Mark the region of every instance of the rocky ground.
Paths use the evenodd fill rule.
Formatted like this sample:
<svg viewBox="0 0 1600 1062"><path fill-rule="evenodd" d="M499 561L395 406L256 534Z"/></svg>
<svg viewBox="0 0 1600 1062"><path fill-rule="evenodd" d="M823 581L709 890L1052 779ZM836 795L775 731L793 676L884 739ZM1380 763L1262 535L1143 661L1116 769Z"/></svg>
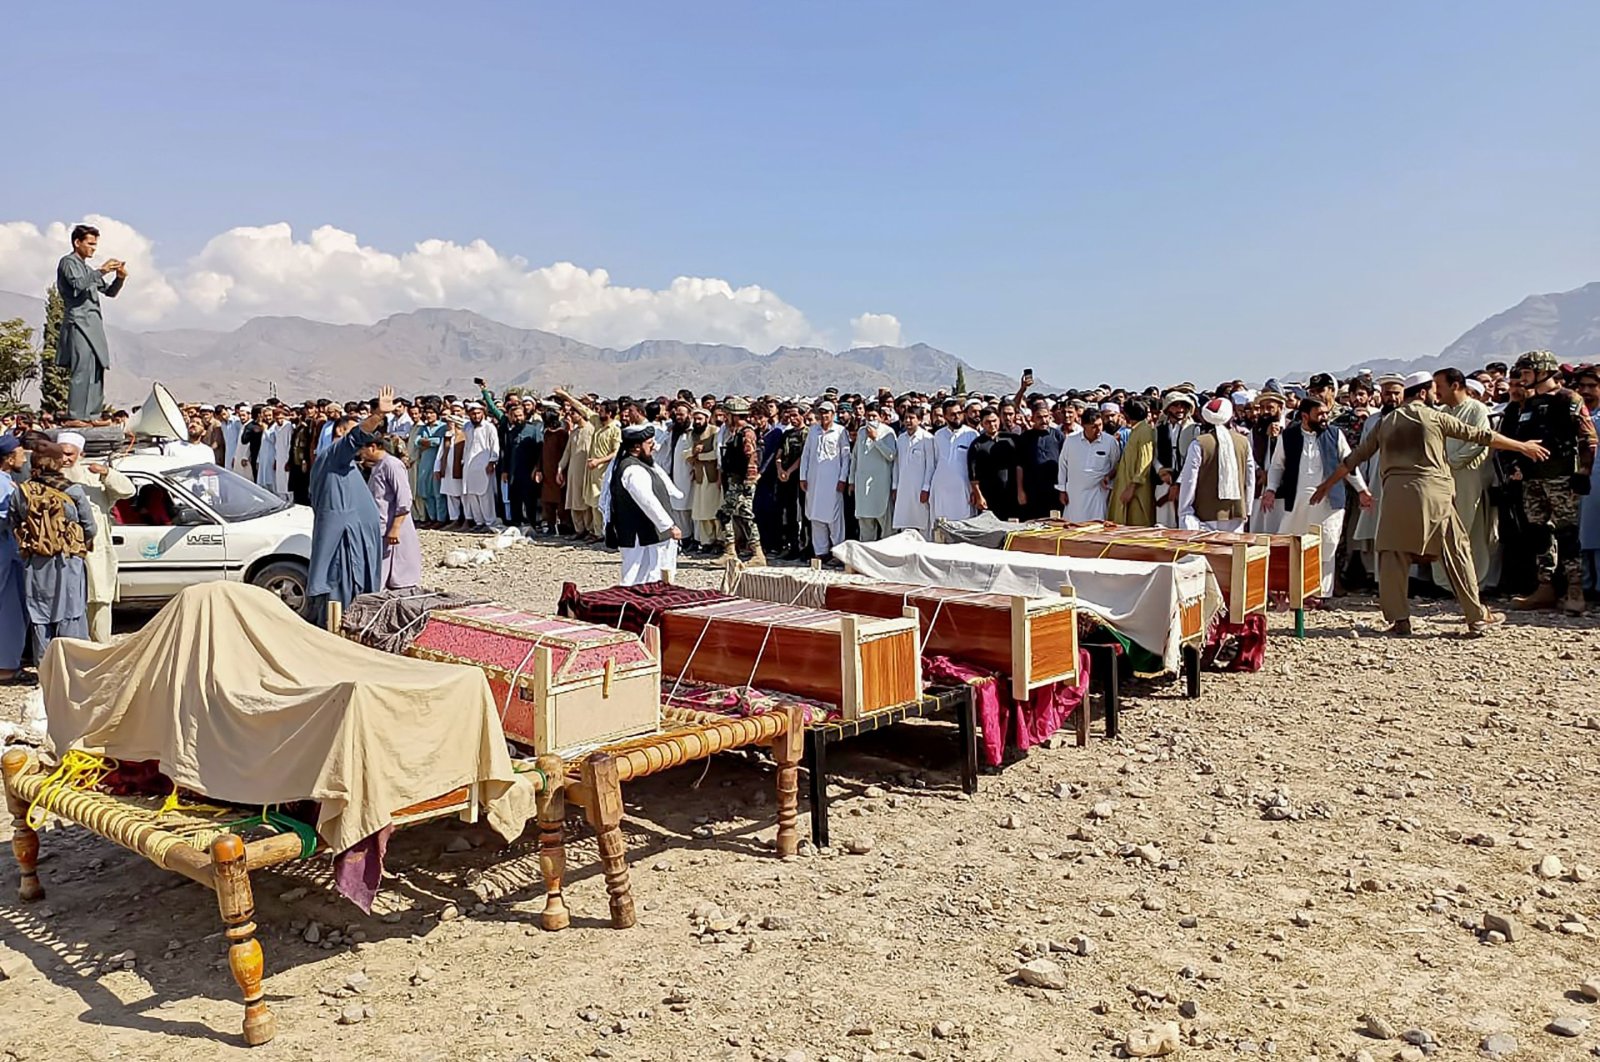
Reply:
<svg viewBox="0 0 1600 1062"><path fill-rule="evenodd" d="M1519 618L1484 640L1461 640L1451 607L1422 606L1419 638L1397 643L1380 638L1370 599L1314 615L1304 642L1276 615L1265 670L1255 675L1207 674L1197 701L1164 684L1134 684L1125 701L1121 740L1038 750L983 780L976 799L959 792L953 726L896 727L840 748L832 849L780 862L767 850L774 833L770 767L735 755L629 786L626 829L641 924L628 932L607 928L605 890L588 830L570 851L572 929L552 935L535 927L543 902L532 845L500 846L483 830L442 822L398 834L380 906L367 918L326 888L326 865L254 877L277 1040L250 1053L260 1059L524 1060L553 1059L1090 1059L1171 1048L1176 1058L1275 1055L1296 1060L1509 1057L1537 1060L1589 1057L1600 1043L1600 823L1600 630L1593 619ZM0 873L0 1058L243 1058L237 1003L211 894L71 827L43 835L45 902L23 906L12 900L13 869ZM563 578L591 588L615 581L616 557L599 550L531 547L436 581L548 609ZM682 581L710 586L711 565L689 565ZM430 534L430 558L453 540Z"/></svg>

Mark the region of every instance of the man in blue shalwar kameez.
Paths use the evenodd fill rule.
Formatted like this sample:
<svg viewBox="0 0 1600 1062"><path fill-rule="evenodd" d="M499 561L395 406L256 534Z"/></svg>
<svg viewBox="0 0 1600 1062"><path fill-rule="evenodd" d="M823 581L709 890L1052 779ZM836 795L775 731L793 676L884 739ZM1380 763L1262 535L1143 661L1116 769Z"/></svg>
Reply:
<svg viewBox="0 0 1600 1062"><path fill-rule="evenodd" d="M335 423L332 442L318 453L310 473L310 503L314 514L308 586L310 620L326 626L328 605L331 600L347 606L356 596L382 589L383 529L381 517L356 458L362 447L382 432L389 414L395 410L394 389L386 386L380 390L375 410L363 421L347 416Z"/></svg>
<svg viewBox="0 0 1600 1062"><path fill-rule="evenodd" d="M24 607L24 567L12 532L10 514L11 497L16 488L12 477L19 472L26 456L16 436L0 435L0 684L10 684L32 679L22 669L22 658L27 641L28 625Z"/></svg>

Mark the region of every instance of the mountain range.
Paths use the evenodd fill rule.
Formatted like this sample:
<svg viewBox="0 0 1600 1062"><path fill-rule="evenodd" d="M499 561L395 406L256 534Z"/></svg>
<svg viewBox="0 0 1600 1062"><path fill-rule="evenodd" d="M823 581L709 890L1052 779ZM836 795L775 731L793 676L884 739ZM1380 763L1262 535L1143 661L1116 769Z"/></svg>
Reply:
<svg viewBox="0 0 1600 1062"><path fill-rule="evenodd" d="M547 332L512 327L467 310L423 309L390 316L370 325L335 325L294 317L257 317L228 332L193 329L135 332L108 326L113 368L107 380L108 400L125 405L144 400L153 381L164 382L180 400L215 401L255 400L275 392L288 401L317 397L345 398L368 393L379 383L392 383L400 392L469 393L480 375L497 387L516 386L547 393L556 386L608 395L655 396L688 387L700 392L813 396L829 386L868 394L883 386L895 390L952 388L959 367L970 389L1008 395L1016 389L1016 379L976 369L955 356L925 344L861 347L834 353L817 348L779 348L766 355L729 345L650 340L620 350L598 347ZM0 319L22 317L38 331L44 318L44 299L0 291Z"/></svg>
<svg viewBox="0 0 1600 1062"><path fill-rule="evenodd" d="M380 382L391 382L402 392L472 392L472 378L482 376L498 387L517 386L547 392L557 386L603 394L657 395L688 387L698 392L809 395L829 386L869 393L881 387L930 391L952 387L959 367L971 389L999 394L1014 392L1015 378L976 369L954 355L927 345L861 347L835 353L817 348L779 348L765 355L728 345L650 339L621 350L594 346L548 332L512 327L467 310L425 309L392 315L371 325L335 325L294 317L256 317L230 331L182 329L137 332L108 326L114 368L108 378L108 399L126 405L143 401L153 380L166 383L180 399L203 401L255 400L274 392L289 400L317 397L344 398L369 392ZM1455 366L1468 370L1533 349L1550 349L1564 362L1600 360L1600 281L1567 292L1535 295L1469 329L1437 354L1411 359L1373 359L1339 371L1341 379L1364 367L1376 374ZM0 320L21 317L37 330L44 319L44 299L0 291ZM1283 373L1283 380L1306 380L1314 369Z"/></svg>
<svg viewBox="0 0 1600 1062"><path fill-rule="evenodd" d="M1492 361L1512 362L1516 355L1533 350L1551 350L1562 363L1578 364L1600 360L1600 282L1592 282L1567 292L1530 295L1516 305L1475 325L1435 355L1426 355L1413 359L1373 359L1346 368L1334 374L1342 380L1354 375L1359 369L1368 369L1375 375L1454 367L1470 372ZM1284 379L1306 380L1316 369L1286 373Z"/></svg>

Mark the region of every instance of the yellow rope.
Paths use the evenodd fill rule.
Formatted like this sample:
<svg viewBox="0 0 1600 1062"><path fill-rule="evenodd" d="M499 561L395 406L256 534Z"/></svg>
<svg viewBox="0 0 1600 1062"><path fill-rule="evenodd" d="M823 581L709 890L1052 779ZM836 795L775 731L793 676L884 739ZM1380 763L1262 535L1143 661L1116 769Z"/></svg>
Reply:
<svg viewBox="0 0 1600 1062"><path fill-rule="evenodd" d="M159 818L175 812L198 812L212 814L228 814L234 810L212 804L200 803L189 804L183 802L180 797L178 784L174 781L172 791L165 799L155 814Z"/></svg>
<svg viewBox="0 0 1600 1062"><path fill-rule="evenodd" d="M58 794L67 791L91 791L110 773L118 767L117 760L80 750L69 750L63 757L61 763L43 782L36 796L27 809L24 822L35 831L42 828L54 808Z"/></svg>

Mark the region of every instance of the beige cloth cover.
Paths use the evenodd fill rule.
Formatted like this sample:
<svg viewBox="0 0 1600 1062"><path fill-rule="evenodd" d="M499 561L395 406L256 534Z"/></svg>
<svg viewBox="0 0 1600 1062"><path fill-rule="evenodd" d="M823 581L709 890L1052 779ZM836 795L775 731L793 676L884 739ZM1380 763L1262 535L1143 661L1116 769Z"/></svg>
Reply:
<svg viewBox="0 0 1600 1062"><path fill-rule="evenodd" d="M334 852L341 852L390 824L392 812L482 781L482 808L490 824L509 841L519 836L534 810L534 788L514 772L486 676L477 668L416 660L370 649L304 622L273 593L253 586L217 581L186 588L141 630L110 646L66 638L53 639L40 670L51 738L58 752L77 748L128 761L155 760L174 782L215 800L260 805L312 799L322 802L317 833Z"/></svg>

